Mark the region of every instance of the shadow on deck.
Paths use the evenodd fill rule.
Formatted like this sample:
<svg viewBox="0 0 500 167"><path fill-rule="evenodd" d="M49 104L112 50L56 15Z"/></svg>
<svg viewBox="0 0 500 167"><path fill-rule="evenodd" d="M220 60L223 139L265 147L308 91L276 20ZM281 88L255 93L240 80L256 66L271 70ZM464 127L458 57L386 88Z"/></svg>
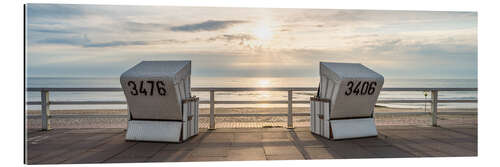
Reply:
<svg viewBox="0 0 500 167"><path fill-rule="evenodd" d="M28 130L27 149L27 164L36 164L81 163L153 162L204 161L272 160L332 159L341 158L388 158L411 157L440 157L463 156L477 156L477 126L451 126L439 127L417 126L377 126L379 133L378 137L336 141L331 141L310 133L308 128L285 129L281 128L237 129L222 129L212 130L200 129L200 134L181 144L149 142L131 142L124 139L125 131L121 129L57 129L45 132L33 129Z"/></svg>

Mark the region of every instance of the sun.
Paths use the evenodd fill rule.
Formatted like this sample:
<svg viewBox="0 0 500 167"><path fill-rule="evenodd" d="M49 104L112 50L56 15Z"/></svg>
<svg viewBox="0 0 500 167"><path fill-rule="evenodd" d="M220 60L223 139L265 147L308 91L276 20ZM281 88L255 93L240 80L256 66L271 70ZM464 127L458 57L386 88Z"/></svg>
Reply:
<svg viewBox="0 0 500 167"><path fill-rule="evenodd" d="M259 87L269 87L271 84L272 83L268 80L259 80L257 84Z"/></svg>
<svg viewBox="0 0 500 167"><path fill-rule="evenodd" d="M259 23L253 30L253 35L259 40L264 41L268 41L272 39L274 34L270 26L264 23Z"/></svg>

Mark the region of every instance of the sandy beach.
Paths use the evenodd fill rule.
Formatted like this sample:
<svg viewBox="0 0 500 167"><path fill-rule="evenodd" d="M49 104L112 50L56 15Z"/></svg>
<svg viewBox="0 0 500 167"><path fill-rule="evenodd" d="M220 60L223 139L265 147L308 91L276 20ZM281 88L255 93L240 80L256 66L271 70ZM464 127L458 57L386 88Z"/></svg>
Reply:
<svg viewBox="0 0 500 167"><path fill-rule="evenodd" d="M376 125L420 125L425 126L431 124L430 110L426 109L428 114L412 114L415 113L424 113L424 109L419 109L376 107L375 109ZM287 121L287 116L262 116L260 117L216 117L216 128L250 128L273 127L286 127ZM55 118L51 119L51 128L126 128L126 118ZM477 124L477 109L439 109L439 124L454 124L458 125L465 124ZM224 114L228 113L237 114L254 114L287 113L288 109L285 107L280 108L216 108L216 114ZM106 115L126 115L128 110L118 109L107 109L103 110L52 110L51 115L65 115L69 114L82 115L97 115L101 114ZM309 126L309 116L294 116L294 127L302 127ZM28 118L26 121L27 128L41 128L41 120L38 118ZM293 107L293 113L309 113L309 107ZM208 128L209 117L200 117L200 128ZM27 115L39 115L41 111L33 110L29 110ZM209 108L200 108L200 114L209 114ZM408 114L390 114L395 112ZM456 113L459 112L462 114L445 114L448 113Z"/></svg>

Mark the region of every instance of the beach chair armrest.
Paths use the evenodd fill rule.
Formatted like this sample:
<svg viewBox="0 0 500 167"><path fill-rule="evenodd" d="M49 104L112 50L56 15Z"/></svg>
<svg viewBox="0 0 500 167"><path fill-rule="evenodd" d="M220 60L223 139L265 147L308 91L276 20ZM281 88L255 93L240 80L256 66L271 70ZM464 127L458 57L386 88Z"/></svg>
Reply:
<svg viewBox="0 0 500 167"><path fill-rule="evenodd" d="M324 118L324 114L318 114L319 119L323 120Z"/></svg>
<svg viewBox="0 0 500 167"><path fill-rule="evenodd" d="M183 117L182 130L182 140L184 141L194 135L198 134L198 130L199 128L198 124L199 114L199 98L195 96L188 98L182 100Z"/></svg>
<svg viewBox="0 0 500 167"><path fill-rule="evenodd" d="M322 98L318 97L314 96L316 97L310 97L310 100L313 101L328 102L330 102L330 99L326 98Z"/></svg>
<svg viewBox="0 0 500 167"><path fill-rule="evenodd" d="M331 99L325 98L321 98L317 96L310 98L310 129L312 133L316 134L329 138L330 134L330 130L329 126L330 116Z"/></svg>
<svg viewBox="0 0 500 167"><path fill-rule="evenodd" d="M194 96L186 99L184 99L182 101L182 103L186 103L194 101L199 101L199 97Z"/></svg>

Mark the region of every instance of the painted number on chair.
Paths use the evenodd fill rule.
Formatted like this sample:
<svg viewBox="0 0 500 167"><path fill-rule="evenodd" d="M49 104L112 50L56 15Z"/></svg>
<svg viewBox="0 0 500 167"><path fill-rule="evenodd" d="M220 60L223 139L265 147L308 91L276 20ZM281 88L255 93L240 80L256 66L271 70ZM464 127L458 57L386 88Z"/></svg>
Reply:
<svg viewBox="0 0 500 167"><path fill-rule="evenodd" d="M356 81L358 82L353 81L349 81L347 84L347 90L345 91L345 95L347 96L354 95L358 96L359 95L371 95L375 92L375 88L377 84L375 81L370 82L368 81Z"/></svg>
<svg viewBox="0 0 500 167"><path fill-rule="evenodd" d="M130 94L134 96L152 96L156 94L160 95L161 96L165 96L167 92L166 91L166 87L164 82L162 81L150 81L152 80L145 81L141 80L141 81L134 82L136 81L128 81L127 85L131 89Z"/></svg>

